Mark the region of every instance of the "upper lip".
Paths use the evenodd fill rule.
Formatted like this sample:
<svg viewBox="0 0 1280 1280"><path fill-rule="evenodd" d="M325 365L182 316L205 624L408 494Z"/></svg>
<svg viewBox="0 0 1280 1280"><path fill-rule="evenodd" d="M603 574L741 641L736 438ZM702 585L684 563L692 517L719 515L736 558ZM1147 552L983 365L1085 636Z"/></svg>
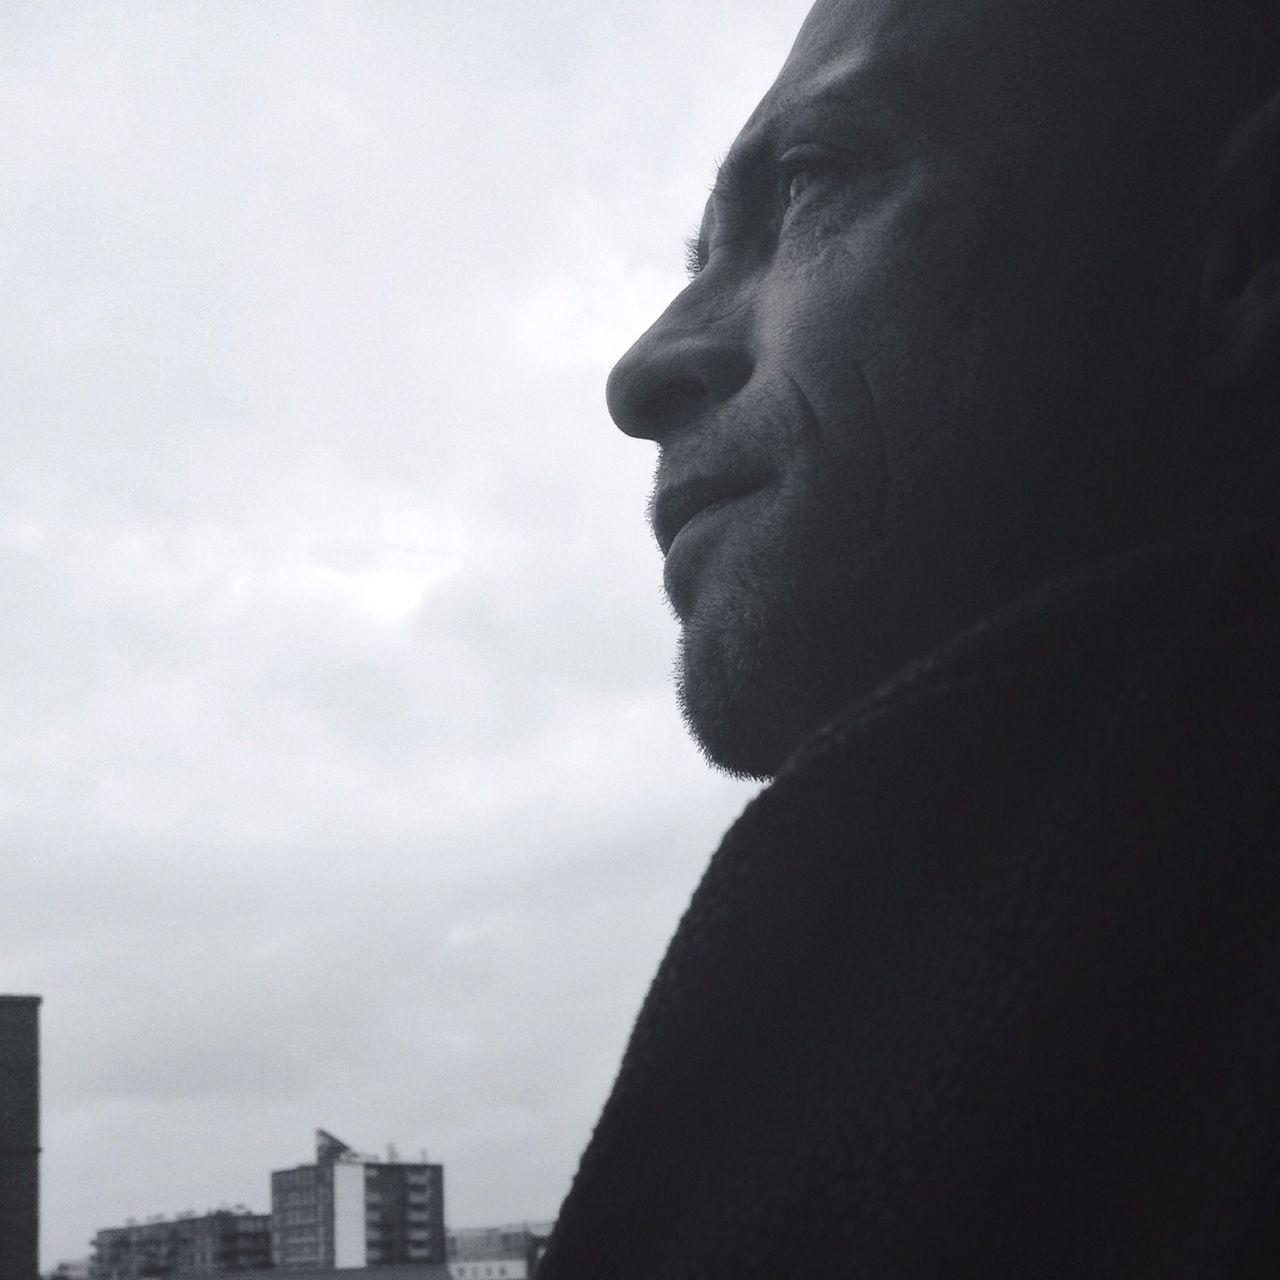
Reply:
<svg viewBox="0 0 1280 1280"><path fill-rule="evenodd" d="M739 477L694 474L674 479L660 478L653 499L651 521L654 535L665 557L680 530L698 513L712 506L744 495L759 486L756 482Z"/></svg>

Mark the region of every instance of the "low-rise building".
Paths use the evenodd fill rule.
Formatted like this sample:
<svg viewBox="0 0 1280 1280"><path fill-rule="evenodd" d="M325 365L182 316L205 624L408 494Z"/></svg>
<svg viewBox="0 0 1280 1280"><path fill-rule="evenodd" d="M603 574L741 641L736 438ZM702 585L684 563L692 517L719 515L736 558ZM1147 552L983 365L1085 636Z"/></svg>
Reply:
<svg viewBox="0 0 1280 1280"><path fill-rule="evenodd" d="M391 1264L368 1267L346 1268L339 1270L332 1268L291 1270L283 1274L277 1270L264 1270L243 1273L237 1280L286 1280L451 1280L449 1271L445 1264ZM179 1273L174 1275L170 1280L198 1280Z"/></svg>
<svg viewBox="0 0 1280 1280"><path fill-rule="evenodd" d="M48 1274L47 1280L90 1280L91 1258L60 1261Z"/></svg>
<svg viewBox="0 0 1280 1280"><path fill-rule="evenodd" d="M448 1263L451 1280L528 1280L532 1277L553 1223L525 1223L491 1227L461 1228L448 1231Z"/></svg>
<svg viewBox="0 0 1280 1280"><path fill-rule="evenodd" d="M141 1280L145 1277L164 1277L178 1274L207 1275L246 1271L271 1266L270 1217L238 1206L198 1215L191 1211L171 1219L160 1216L98 1231L94 1241L94 1251L89 1270L91 1280Z"/></svg>

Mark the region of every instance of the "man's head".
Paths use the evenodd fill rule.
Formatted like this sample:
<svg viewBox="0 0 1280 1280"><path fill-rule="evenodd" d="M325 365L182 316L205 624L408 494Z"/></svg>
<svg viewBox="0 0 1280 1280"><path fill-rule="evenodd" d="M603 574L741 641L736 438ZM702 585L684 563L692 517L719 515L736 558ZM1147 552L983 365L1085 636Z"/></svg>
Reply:
<svg viewBox="0 0 1280 1280"><path fill-rule="evenodd" d="M1231 0L818 0L778 78L733 146L705 212L690 285L613 370L608 402L619 427L661 445L653 514L669 598L682 626L680 690L688 722L711 759L729 770L764 777L843 705L965 624L1082 560L1227 519L1258 451L1256 414L1239 413L1224 427L1221 401L1256 403L1265 372L1280 365L1280 110L1261 106L1280 84L1280 5Z"/></svg>

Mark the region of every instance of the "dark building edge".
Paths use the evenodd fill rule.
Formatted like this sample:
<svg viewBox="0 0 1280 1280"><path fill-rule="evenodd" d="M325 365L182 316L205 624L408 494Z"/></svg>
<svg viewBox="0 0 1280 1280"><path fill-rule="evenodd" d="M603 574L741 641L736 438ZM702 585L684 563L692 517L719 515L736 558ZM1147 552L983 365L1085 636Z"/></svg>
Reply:
<svg viewBox="0 0 1280 1280"><path fill-rule="evenodd" d="M40 1097L39 1013L41 996L0 995L0 1276L5 1280L39 1280L39 1217Z"/></svg>

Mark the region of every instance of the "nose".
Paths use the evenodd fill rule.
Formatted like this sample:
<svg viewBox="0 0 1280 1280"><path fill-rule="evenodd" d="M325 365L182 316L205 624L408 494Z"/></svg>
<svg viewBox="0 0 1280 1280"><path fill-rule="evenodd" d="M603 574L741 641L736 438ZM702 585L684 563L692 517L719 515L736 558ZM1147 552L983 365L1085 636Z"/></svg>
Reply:
<svg viewBox="0 0 1280 1280"><path fill-rule="evenodd" d="M687 301L692 285L621 358L606 381L606 401L614 422L626 434L659 442L731 396L750 379L754 364L745 339L743 312L715 318L694 314Z"/></svg>

